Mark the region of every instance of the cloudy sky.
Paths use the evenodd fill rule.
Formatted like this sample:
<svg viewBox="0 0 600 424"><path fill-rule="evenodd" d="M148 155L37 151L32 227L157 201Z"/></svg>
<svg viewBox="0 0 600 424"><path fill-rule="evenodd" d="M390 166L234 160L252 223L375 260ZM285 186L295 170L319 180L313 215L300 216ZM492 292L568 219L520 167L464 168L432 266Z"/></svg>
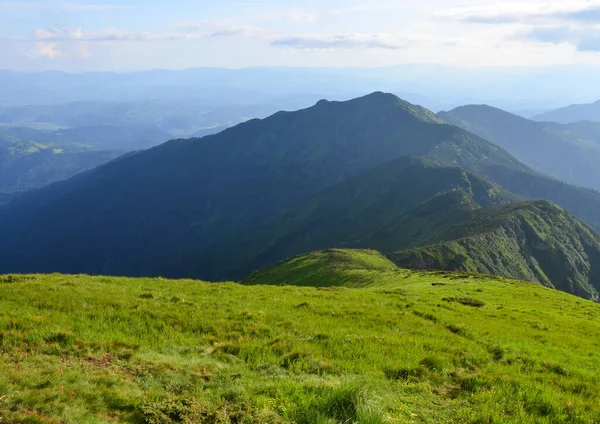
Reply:
<svg viewBox="0 0 600 424"><path fill-rule="evenodd" d="M383 66L410 63L432 63L456 66L501 66L600 65L600 0L519 1L481 0L360 0L99 0L74 0L10 1L0 0L0 68L30 70L54 69L75 71L92 70L133 70L159 68L278 66Z"/></svg>

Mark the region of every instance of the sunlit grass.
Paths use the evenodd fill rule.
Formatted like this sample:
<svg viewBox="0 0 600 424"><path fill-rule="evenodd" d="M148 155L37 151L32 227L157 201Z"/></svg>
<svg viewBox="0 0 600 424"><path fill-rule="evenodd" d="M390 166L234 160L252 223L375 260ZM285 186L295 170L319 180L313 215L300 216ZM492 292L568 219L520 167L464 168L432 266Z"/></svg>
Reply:
<svg viewBox="0 0 600 424"><path fill-rule="evenodd" d="M0 423L204 422L397 423L505 422L518 423L592 423L600 421L599 380L600 307L594 303L542 287L508 280L442 273L417 273L387 269L377 260L367 263L362 285L370 278L375 288L268 286L246 286L229 283L53 275L0 277ZM330 278L343 278L342 266ZM353 278L361 271L350 265Z"/></svg>

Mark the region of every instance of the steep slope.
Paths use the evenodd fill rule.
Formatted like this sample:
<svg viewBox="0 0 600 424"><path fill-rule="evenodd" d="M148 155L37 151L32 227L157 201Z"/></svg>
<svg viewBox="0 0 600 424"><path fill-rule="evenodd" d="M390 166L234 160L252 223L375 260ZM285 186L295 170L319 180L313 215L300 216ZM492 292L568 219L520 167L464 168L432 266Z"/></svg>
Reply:
<svg viewBox="0 0 600 424"><path fill-rule="evenodd" d="M591 121L600 122L600 101L589 104L570 105L570 106L552 111L536 115L533 119L537 121L546 121L562 123L572 123L582 121Z"/></svg>
<svg viewBox="0 0 600 424"><path fill-rule="evenodd" d="M535 282L583 297L598 301L600 289L600 236L555 205L548 202L532 202L493 207L473 211L460 223L449 223L444 233L439 233L439 240L446 241L434 245L400 252L389 256L393 262L402 267L424 269L436 269L473 272L510 277ZM392 224L384 230L391 238L400 230Z"/></svg>
<svg viewBox="0 0 600 424"><path fill-rule="evenodd" d="M437 115L448 122L480 136L504 148L525 163L547 174L572 184L596 189L600 189L600 133L600 123L589 122L566 125L531 121L498 109L483 105L479 106L472 105L457 108L449 112L442 112Z"/></svg>
<svg viewBox="0 0 600 424"><path fill-rule="evenodd" d="M104 273L127 275L181 275L177 267L165 270L165 264L175 264L193 249L200 250L247 230L308 199L320 191L375 167L407 155L425 156L443 165L461 167L499 183L512 192L529 197L553 200L590 224L600 226L600 193L582 191L537 174L502 149L460 128L446 124L432 113L389 94L376 93L347 102L321 101L311 108L294 112L281 112L263 120L253 120L202 139L175 140L144 152L131 154L75 178L20 197L0 212L0 271L50 271ZM204 270L199 270L197 276L204 276Z"/></svg>
<svg viewBox="0 0 600 424"><path fill-rule="evenodd" d="M495 204L507 203L519 199L494 185L459 168L444 168L425 159L414 157L401 157L322 191L291 210L283 213L262 225L224 240L202 251L196 251L180 264L171 266L185 271L186 275L197 275L202 271L211 280L239 278L253 269L259 269L282 259L310 251L336 247L352 246L392 251L437 241L437 228L462 219L471 210ZM409 215L413 209L424 203L433 204L436 198L436 211L441 213L435 220L430 215L425 223L416 215L409 220L409 230L402 234L395 234L392 240L386 233L376 238L372 236L388 224ZM424 231L414 231L422 222L426 225ZM385 246L394 246L386 250Z"/></svg>

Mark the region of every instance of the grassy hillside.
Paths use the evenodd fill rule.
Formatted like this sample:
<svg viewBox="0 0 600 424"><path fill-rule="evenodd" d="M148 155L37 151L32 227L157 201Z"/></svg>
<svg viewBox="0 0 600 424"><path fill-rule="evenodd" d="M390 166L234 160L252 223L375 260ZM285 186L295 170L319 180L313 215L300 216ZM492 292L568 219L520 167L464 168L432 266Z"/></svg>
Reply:
<svg viewBox="0 0 600 424"><path fill-rule="evenodd" d="M401 270L392 262L379 252L372 250L344 249L329 249L322 251L317 251L297 256L277 263L260 271L254 271L242 280L242 284L252 285L261 284L282 284L298 286L323 287L341 287L355 288L397 286L401 278L415 278L420 274L407 270Z"/></svg>
<svg viewBox="0 0 600 424"><path fill-rule="evenodd" d="M588 423L600 421L598 402L600 358L596 354L600 324L600 305L539 286L496 278L456 274L395 271L385 259L368 252L338 253L344 261L307 256L306 261L329 263L329 271L310 281L317 267L298 263L253 276L255 282L277 284L290 276L291 266L299 283L321 287L246 286L185 281L53 275L3 276L0 285L0 415L2 422L52 423L193 423L465 423L482 422L524 423ZM330 287L340 282L354 286L359 279L362 288Z"/></svg>
<svg viewBox="0 0 600 424"><path fill-rule="evenodd" d="M449 112L443 112L437 115L446 121L482 137L506 149L525 163L547 174L569 183L600 190L600 171L597 165L600 161L600 123L588 122L564 125L555 123L537 122L526 119L495 108L483 105L479 106L472 105L457 108Z"/></svg>
<svg viewBox="0 0 600 424"><path fill-rule="evenodd" d="M600 282L600 236L555 205L547 202L533 202L487 208L473 211L462 223L449 223L439 239L446 242L389 255L393 262L400 266L418 269L431 269L454 270L505 276L536 282L594 300L599 300ZM393 224L385 230L392 240L395 233L403 232L405 227L395 228Z"/></svg>

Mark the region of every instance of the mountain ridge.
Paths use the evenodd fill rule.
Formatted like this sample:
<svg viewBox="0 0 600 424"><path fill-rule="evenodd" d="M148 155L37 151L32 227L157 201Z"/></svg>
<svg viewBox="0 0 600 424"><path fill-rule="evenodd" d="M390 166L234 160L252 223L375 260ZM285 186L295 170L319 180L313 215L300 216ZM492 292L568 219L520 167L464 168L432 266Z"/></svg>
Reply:
<svg viewBox="0 0 600 424"><path fill-rule="evenodd" d="M538 283L596 301L600 300L600 236L555 205L546 201L538 201L499 206L473 211L471 217L453 228L436 243L429 246L419 247L387 255L397 266L414 269L440 269L503 276Z"/></svg>
<svg viewBox="0 0 600 424"><path fill-rule="evenodd" d="M294 112L280 112L263 120L254 119L205 138L173 140L146 151L130 154L71 179L18 197L0 210L0 230L5 235L0 241L0 271L5 272L53 272L182 276L182 265L193 253L209 250L221 241L237 237L288 211L293 210L326 190L381 167L380 181L370 191L379 196L378 187L385 187L401 169L394 169L394 162L409 156L422 156L422 167L454 169L433 172L449 172L460 190L438 198L459 216L470 209L495 202L471 200L511 191L513 202L519 196L554 200L591 225L600 225L600 193L580 190L538 174L501 148L458 127L447 124L432 113L389 94L377 92L348 102L321 101L313 107ZM414 207L439 193L445 181L441 178L429 187L429 196L416 204L409 199L382 193L380 204L390 203L389 212L392 218L402 215L403 208ZM375 231L366 220L387 213L385 208L357 205L353 213L365 217L365 227ZM340 224L338 233L349 235L354 230L356 237L347 241L354 243L369 235L354 221ZM418 223L424 231L418 243L434 243L439 234L427 231L427 222ZM242 265L226 255L222 258L233 271ZM192 275L204 277L210 272L210 264L205 264ZM444 218L442 207L437 223L441 229ZM416 246L398 243L397 250ZM419 186L412 181L402 187Z"/></svg>

